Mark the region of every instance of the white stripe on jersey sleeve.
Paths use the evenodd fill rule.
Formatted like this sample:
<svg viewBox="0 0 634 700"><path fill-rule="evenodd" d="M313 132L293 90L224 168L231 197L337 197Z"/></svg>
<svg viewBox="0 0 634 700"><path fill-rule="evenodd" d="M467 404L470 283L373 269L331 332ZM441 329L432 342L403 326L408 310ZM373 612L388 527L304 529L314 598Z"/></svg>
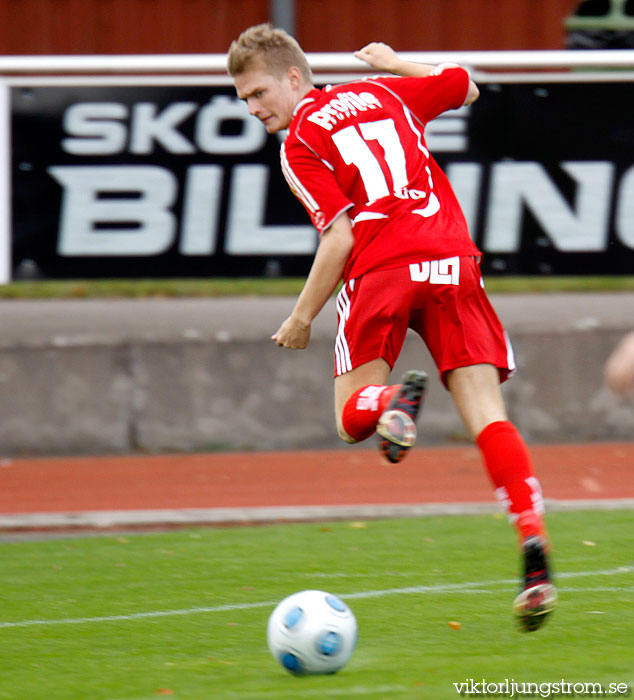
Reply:
<svg viewBox="0 0 634 700"><path fill-rule="evenodd" d="M304 205L310 212L314 213L319 210L319 206L308 190L304 187L299 179L291 167L286 156L283 143L280 151L281 165L282 171L286 180L290 187Z"/></svg>

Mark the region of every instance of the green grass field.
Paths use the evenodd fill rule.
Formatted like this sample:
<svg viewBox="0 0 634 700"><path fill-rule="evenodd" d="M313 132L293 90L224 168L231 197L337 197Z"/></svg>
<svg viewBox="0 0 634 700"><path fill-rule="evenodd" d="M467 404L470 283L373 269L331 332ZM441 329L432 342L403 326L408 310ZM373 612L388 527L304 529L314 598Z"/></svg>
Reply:
<svg viewBox="0 0 634 700"><path fill-rule="evenodd" d="M198 279L194 278L59 280L30 280L16 281L0 286L0 299L68 298L72 299L95 298L146 298L151 297L164 298L242 296L247 295L270 296L297 296L305 283L303 278L261 278L218 278ZM568 292L634 292L634 275L600 276L538 276L528 277L506 276L487 276L486 281L488 293L545 293Z"/></svg>
<svg viewBox="0 0 634 700"><path fill-rule="evenodd" d="M560 607L544 629L530 636L517 632L509 615L519 569L514 534L503 517L463 516L384 521L321 523L175 531L167 533L1 542L0 697L18 700L152 700L162 696L183 700L291 700L333 698L364 698L382 700L444 699L460 697L454 684L468 681L536 683L624 683L634 690L634 512L592 512L549 514L548 524L554 547ZM347 667L335 676L295 678L285 673L270 656L265 641L265 623L276 602L294 591L318 587L342 596L356 613L360 633L358 647ZM461 630L451 629L449 621L461 622Z"/></svg>

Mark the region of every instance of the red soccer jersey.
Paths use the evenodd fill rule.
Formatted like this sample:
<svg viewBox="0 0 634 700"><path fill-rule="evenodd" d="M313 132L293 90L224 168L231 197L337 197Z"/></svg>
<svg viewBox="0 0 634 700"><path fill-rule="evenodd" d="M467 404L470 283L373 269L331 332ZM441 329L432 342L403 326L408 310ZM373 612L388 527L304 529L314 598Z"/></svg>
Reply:
<svg viewBox="0 0 634 700"><path fill-rule="evenodd" d="M291 189L304 205L320 234L343 212L347 211L352 222L355 243L344 272L344 279L357 278L369 270L390 269L413 262L438 259L459 255L480 255L479 251L471 240L462 211L448 180L428 151L424 137L425 124L447 110L462 106L468 90L469 76L463 68L445 68L437 75L421 78L380 77L358 81L322 90L314 89L297 105L281 154L282 169Z"/></svg>

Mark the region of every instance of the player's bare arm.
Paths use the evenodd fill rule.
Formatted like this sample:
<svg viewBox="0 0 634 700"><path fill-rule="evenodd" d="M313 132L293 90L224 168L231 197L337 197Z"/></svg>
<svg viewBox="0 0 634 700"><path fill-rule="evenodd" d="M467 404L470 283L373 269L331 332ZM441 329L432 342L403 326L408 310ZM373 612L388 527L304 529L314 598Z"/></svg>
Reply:
<svg viewBox="0 0 634 700"><path fill-rule="evenodd" d="M355 57L366 62L375 69L400 75L407 75L402 70L407 68L406 62L400 59L394 50L387 44L380 42L372 42L353 54ZM425 67L431 70L432 66L425 66L422 64L412 64L418 70L423 72L417 73L424 77L430 71L424 72Z"/></svg>
<svg viewBox="0 0 634 700"><path fill-rule="evenodd" d="M387 44L380 42L372 42L353 54L357 58L364 61L377 70L391 73L405 77L425 77L436 74L445 67L458 65L456 64L447 64L435 65L412 62L401 59L395 51ZM464 104L468 105L474 102L479 96L479 90L474 82L470 80L468 93Z"/></svg>
<svg viewBox="0 0 634 700"><path fill-rule="evenodd" d="M291 314L282 324L272 338L279 346L291 349L304 349L309 343L312 322L334 291L342 276L345 265L351 252L354 240L349 217L344 213L338 217L322 235L308 278Z"/></svg>

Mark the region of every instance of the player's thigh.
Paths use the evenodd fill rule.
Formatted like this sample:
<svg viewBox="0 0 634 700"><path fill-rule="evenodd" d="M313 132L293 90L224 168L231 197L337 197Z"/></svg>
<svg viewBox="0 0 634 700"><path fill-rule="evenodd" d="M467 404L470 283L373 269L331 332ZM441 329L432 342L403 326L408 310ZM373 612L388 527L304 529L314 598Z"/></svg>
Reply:
<svg viewBox="0 0 634 700"><path fill-rule="evenodd" d="M507 414L500 386L500 379L498 369L490 364L478 364L459 368L449 371L446 376L447 385L458 411L473 439L491 422L507 420Z"/></svg>
<svg viewBox="0 0 634 700"><path fill-rule="evenodd" d="M389 367L393 367L399 355L408 329L411 310L411 284L407 268L383 271L373 271L356 280L351 280L344 285L337 296L338 330L335 342L335 377L344 376L381 358ZM352 376L373 370L364 369Z"/></svg>
<svg viewBox="0 0 634 700"><path fill-rule="evenodd" d="M335 410L338 427L340 426L343 410L346 403L352 394L363 387L370 385L386 385L391 369L388 363L383 358L379 358L361 365L350 371L336 377L334 385L335 403Z"/></svg>

